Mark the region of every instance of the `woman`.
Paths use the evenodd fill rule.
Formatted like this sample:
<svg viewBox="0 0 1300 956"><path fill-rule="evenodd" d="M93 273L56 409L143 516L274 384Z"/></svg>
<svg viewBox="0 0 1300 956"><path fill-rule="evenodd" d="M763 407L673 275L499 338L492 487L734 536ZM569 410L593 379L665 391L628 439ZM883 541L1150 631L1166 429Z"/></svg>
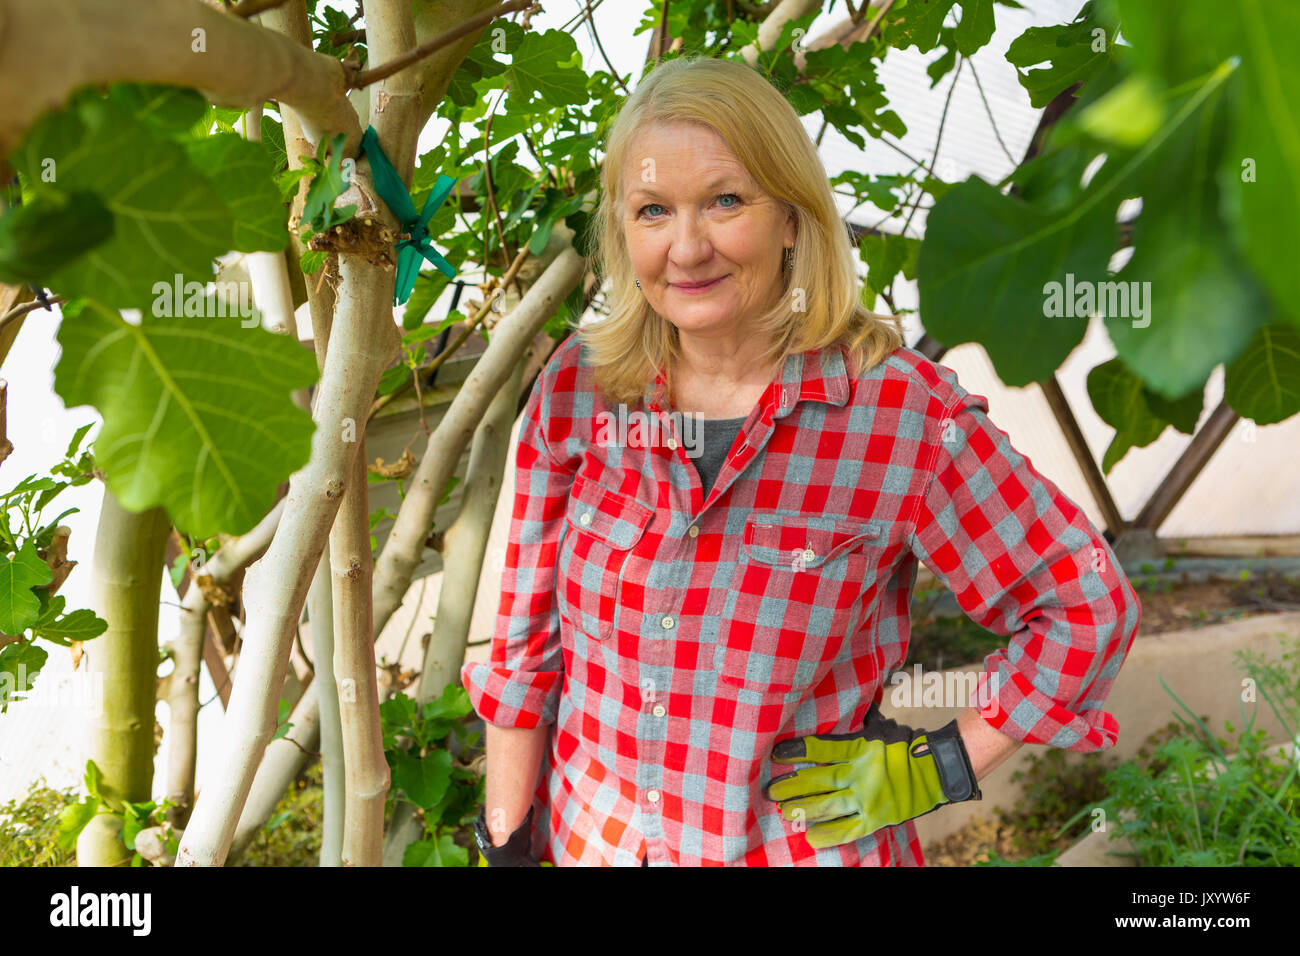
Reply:
<svg viewBox="0 0 1300 956"><path fill-rule="evenodd" d="M1104 540L1081 511L1013 449L950 370L903 346L898 329L861 307L852 249L814 145L782 95L748 66L713 59L678 59L657 66L626 102L609 133L597 227L599 259L611 286L612 315L563 342L539 377L525 409L518 446L516 495L491 662L466 665L461 677L487 727L486 805L477 830L488 865L791 865L921 865L913 818L951 802L980 797L976 781L1026 741L1084 752L1113 747L1119 727L1101 708L1139 624L1139 601ZM883 720L878 707L888 675L904 666L909 637L909 602L918 560L938 574L974 621L1011 640L988 658L981 700L950 724L927 733Z"/></svg>

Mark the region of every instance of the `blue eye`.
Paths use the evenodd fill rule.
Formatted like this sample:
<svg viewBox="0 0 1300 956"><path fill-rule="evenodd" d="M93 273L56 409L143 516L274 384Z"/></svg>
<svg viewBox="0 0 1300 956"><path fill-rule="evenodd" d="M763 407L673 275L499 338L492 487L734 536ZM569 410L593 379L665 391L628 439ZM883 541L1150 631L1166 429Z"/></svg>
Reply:
<svg viewBox="0 0 1300 956"><path fill-rule="evenodd" d="M644 215L647 209L654 208L663 208L658 204L649 204L640 208L638 215L640 216Z"/></svg>
<svg viewBox="0 0 1300 956"><path fill-rule="evenodd" d="M735 199L737 204L740 202L740 198L735 194L729 194L721 194L718 198L720 199L728 197ZM725 206L722 208L735 208L734 204L733 205Z"/></svg>

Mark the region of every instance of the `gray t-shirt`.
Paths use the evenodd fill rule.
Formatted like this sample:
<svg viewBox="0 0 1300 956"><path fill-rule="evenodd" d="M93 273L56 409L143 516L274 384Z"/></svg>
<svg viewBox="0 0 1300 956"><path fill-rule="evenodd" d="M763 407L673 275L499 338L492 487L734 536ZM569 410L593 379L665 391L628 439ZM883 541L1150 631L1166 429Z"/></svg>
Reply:
<svg viewBox="0 0 1300 956"><path fill-rule="evenodd" d="M701 454L690 459L694 464L703 484L703 496L707 498L731 447L748 415L737 418L727 419L703 419L699 424L701 435Z"/></svg>

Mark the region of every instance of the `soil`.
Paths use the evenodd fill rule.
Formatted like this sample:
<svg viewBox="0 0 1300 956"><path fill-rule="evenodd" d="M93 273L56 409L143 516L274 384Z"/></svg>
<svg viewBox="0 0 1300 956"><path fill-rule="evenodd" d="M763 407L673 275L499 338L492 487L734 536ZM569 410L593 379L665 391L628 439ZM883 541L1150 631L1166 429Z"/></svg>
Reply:
<svg viewBox="0 0 1300 956"><path fill-rule="evenodd" d="M925 866L970 866L977 862L987 861L991 849L1004 859L1013 860L1023 856L1013 841L1011 827L989 819L975 819L950 836L923 846L923 854Z"/></svg>
<svg viewBox="0 0 1300 956"><path fill-rule="evenodd" d="M1252 574L1246 579L1211 578L1202 582L1163 580L1136 575L1129 576L1143 605L1139 637L1204 626L1255 615L1300 610L1300 578L1268 571ZM925 845L923 849L926 866L969 866L988 857L990 849L1006 860L1022 859L1026 855L1014 846L1011 827L990 819L977 819L945 838Z"/></svg>
<svg viewBox="0 0 1300 956"><path fill-rule="evenodd" d="M1140 636L1198 627L1265 613L1275 613L1300 610L1300 578L1282 575L1274 570L1252 574L1247 580L1214 578L1202 582L1154 581L1135 574L1130 579L1138 591L1142 607Z"/></svg>

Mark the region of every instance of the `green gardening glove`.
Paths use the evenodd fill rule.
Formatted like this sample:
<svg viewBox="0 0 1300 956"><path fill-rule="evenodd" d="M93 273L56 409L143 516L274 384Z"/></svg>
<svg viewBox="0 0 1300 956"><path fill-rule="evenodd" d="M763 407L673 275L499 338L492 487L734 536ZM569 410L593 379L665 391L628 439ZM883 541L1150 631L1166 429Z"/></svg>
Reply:
<svg viewBox="0 0 1300 956"><path fill-rule="evenodd" d="M779 741L772 751L772 760L785 763L810 762L818 765L773 778L766 787L768 798L779 803L783 819L805 824L808 844L818 849L855 841L885 827L921 816L945 804L981 798L969 757L954 720L937 731L916 731L884 717L873 702L862 731L851 734L825 734Z"/></svg>

